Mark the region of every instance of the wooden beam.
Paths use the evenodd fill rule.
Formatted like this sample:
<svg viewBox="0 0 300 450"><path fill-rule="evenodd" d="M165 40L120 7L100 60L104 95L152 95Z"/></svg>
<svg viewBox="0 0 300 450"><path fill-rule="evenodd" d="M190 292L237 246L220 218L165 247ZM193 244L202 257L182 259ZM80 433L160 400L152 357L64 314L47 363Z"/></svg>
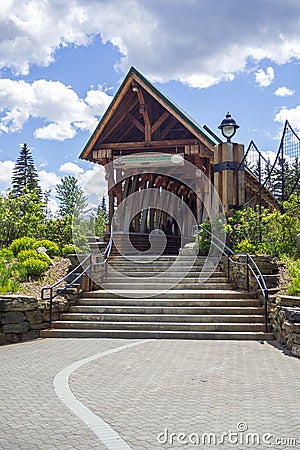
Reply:
<svg viewBox="0 0 300 450"><path fill-rule="evenodd" d="M132 114L128 112L126 115L134 125L137 128L143 133L145 132L145 128Z"/></svg>
<svg viewBox="0 0 300 450"><path fill-rule="evenodd" d="M154 133L170 115L168 111L165 111L159 118L151 127L151 133Z"/></svg>
<svg viewBox="0 0 300 450"><path fill-rule="evenodd" d="M171 115L177 119L179 123L189 130L195 137L196 141L198 140L204 144L205 144L205 152L211 159L213 156L213 146L208 140L208 139L196 130L192 124L182 118L180 114L176 111L165 101L163 101L159 94L154 91L150 90L149 86L141 79L139 79L139 83L145 90L147 92L161 104L165 109L169 111Z"/></svg>
<svg viewBox="0 0 300 450"><path fill-rule="evenodd" d="M161 138L164 139L171 130L172 128L176 123L177 122L175 118L173 117L172 116L169 123L161 134Z"/></svg>
<svg viewBox="0 0 300 450"><path fill-rule="evenodd" d="M140 106L140 113L142 114L145 126L144 130L145 132L145 140L146 142L150 142L151 140L151 127L149 115L148 116L147 106L145 102L143 94L142 89L138 89L137 94Z"/></svg>
<svg viewBox="0 0 300 450"><path fill-rule="evenodd" d="M98 145L96 150L105 149L128 150L143 150L146 148L163 148L176 147L188 145L198 143L193 139L181 139L177 140L164 140L148 142L142 141L144 142L125 142L105 143Z"/></svg>
<svg viewBox="0 0 300 450"><path fill-rule="evenodd" d="M156 188L160 188L167 180L168 177L167 176L163 176L157 181L155 186Z"/></svg>

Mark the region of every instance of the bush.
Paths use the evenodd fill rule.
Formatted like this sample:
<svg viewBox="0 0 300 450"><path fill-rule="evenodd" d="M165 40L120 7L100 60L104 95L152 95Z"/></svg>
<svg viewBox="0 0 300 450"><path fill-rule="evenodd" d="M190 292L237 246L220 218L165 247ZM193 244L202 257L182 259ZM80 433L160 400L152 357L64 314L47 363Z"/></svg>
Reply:
<svg viewBox="0 0 300 450"><path fill-rule="evenodd" d="M5 262L0 262L0 294L14 293L18 290L19 286L18 282L13 278L13 268L9 266L8 268Z"/></svg>
<svg viewBox="0 0 300 450"><path fill-rule="evenodd" d="M17 257L20 262L23 262L30 258L38 259L47 263L49 267L50 263L51 265L51 260L49 256L43 253L40 253L36 250L24 250L20 252Z"/></svg>
<svg viewBox="0 0 300 450"><path fill-rule="evenodd" d="M209 252L211 244L211 238L209 234L202 228L200 227L199 231L195 234L195 240L194 249L198 249L199 255L207 256Z"/></svg>
<svg viewBox="0 0 300 450"><path fill-rule="evenodd" d="M288 272L289 283L288 286L288 293L291 295L296 295L300 293L300 259L296 260L293 260L285 255L282 257L282 261Z"/></svg>
<svg viewBox="0 0 300 450"><path fill-rule="evenodd" d="M11 262L14 257L14 255L12 251L8 249L1 249L0 252L0 262Z"/></svg>
<svg viewBox="0 0 300 450"><path fill-rule="evenodd" d="M72 242L72 216L65 216L64 218L58 219L50 219L45 223L42 231L42 235L44 239L50 240L56 243L61 248L66 244Z"/></svg>
<svg viewBox="0 0 300 450"><path fill-rule="evenodd" d="M26 272L26 279L28 280L33 279L37 279L48 269L49 265L48 263L39 259L33 258L32 257L27 259L22 263L22 267Z"/></svg>
<svg viewBox="0 0 300 450"><path fill-rule="evenodd" d="M56 243L49 240L43 239L44 240L39 240L34 243L33 247L36 251L39 247L44 247L46 250L48 255L51 257L59 255L59 247Z"/></svg>
<svg viewBox="0 0 300 450"><path fill-rule="evenodd" d="M69 244L65 244L61 251L62 256L65 257L70 254L79 253L80 251L80 250L77 246Z"/></svg>
<svg viewBox="0 0 300 450"><path fill-rule="evenodd" d="M255 254L257 250L256 246L254 244L250 243L248 239L245 239L239 243L236 247L236 252L238 253L242 253Z"/></svg>
<svg viewBox="0 0 300 450"><path fill-rule="evenodd" d="M26 259L33 258L37 259L38 257L38 252L35 250L22 250L17 256L17 257L20 262L24 262Z"/></svg>
<svg viewBox="0 0 300 450"><path fill-rule="evenodd" d="M29 237L25 237L27 236L16 239L17 240L13 241L9 248L13 253L15 257L23 250L29 250L34 248L34 244L36 243L36 239Z"/></svg>

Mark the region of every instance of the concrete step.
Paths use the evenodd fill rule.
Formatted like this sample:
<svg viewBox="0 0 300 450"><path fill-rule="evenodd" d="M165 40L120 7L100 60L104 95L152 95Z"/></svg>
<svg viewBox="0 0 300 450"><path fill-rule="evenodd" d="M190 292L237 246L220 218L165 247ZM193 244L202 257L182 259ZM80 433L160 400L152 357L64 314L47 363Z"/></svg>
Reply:
<svg viewBox="0 0 300 450"><path fill-rule="evenodd" d="M147 256L143 255L127 256L113 255L108 259L112 262L129 262L133 260L136 261L148 263L153 261L160 262L162 261L167 262L173 262L177 260L182 261L186 261L188 262L195 257L194 256L186 255L160 255L162 256L149 255ZM207 261L216 261L215 257L200 256L196 256L195 259L196 262L201 262L203 263Z"/></svg>
<svg viewBox="0 0 300 450"><path fill-rule="evenodd" d="M41 331L41 336L47 338L106 338L129 339L182 339L205 340L257 340L262 341L275 339L272 333L258 332L239 332L209 331L205 332L185 331L168 331L132 330L99 330L65 329L61 329L50 329Z"/></svg>
<svg viewBox="0 0 300 450"><path fill-rule="evenodd" d="M225 299L221 298L191 298L187 297L182 299L174 298L151 298L153 299L145 298L116 298L112 295L111 298L103 297L105 298L87 298L79 299L77 305L84 306L89 306L102 307L106 306L113 307L120 307L124 306L129 307L133 306L140 307L200 307L260 307L261 303L258 299L250 298L246 299L236 298L230 298Z"/></svg>
<svg viewBox="0 0 300 450"><path fill-rule="evenodd" d="M265 340L274 338L271 333L264 333L264 309L260 300L251 293L236 291L234 283L228 283L225 273L221 270L219 265L213 265L211 273L207 257L198 257L192 267L190 267L191 257L165 256L157 258L140 256L130 260L122 256L116 256L109 259L108 279L101 289L83 293L75 306L70 307L69 311L61 315L61 320L53 322L51 330L43 330L41 334L45 337L79 337L125 338L136 339L140 338L205 339ZM201 275L206 281L199 280L199 276L204 267L205 272ZM215 263L211 258L210 263Z"/></svg>
<svg viewBox="0 0 300 450"><path fill-rule="evenodd" d="M128 314L119 313L113 314L101 314L97 313L91 314L81 313L66 313L61 315L60 320L68 322L72 321L79 322L81 321L86 322L90 321L93 322L149 322L196 323L237 323L235 322L244 323L258 323L262 324L264 321L263 315L249 315L251 314L244 315L240 314L234 315L213 315L205 314L207 315L181 314L132 314L134 313Z"/></svg>
<svg viewBox="0 0 300 450"><path fill-rule="evenodd" d="M171 266L191 266L191 265L199 267L203 266L205 264L210 264L214 266L220 262L216 260L209 260L205 258L203 259L194 259L191 257L181 258L183 257L171 258L173 257L161 259L162 258L154 259L148 259L140 257L135 257L131 259L125 259L125 258L117 260L114 258L109 258L109 265L115 265L122 266L120 265L129 266L132 264L143 266L148 266L150 267L162 265Z"/></svg>
<svg viewBox="0 0 300 450"><path fill-rule="evenodd" d="M129 322L113 321L112 322L106 321L65 321L59 321L53 322L53 328L76 329L104 329L108 330L113 329L132 330L177 331L234 331L245 332L254 331L258 332L263 331L264 327L263 321L260 323L252 323L244 322L246 323L214 322L201 323L181 322L170 322L162 321L149 322L141 321L143 322L133 321Z"/></svg>
<svg viewBox="0 0 300 450"><path fill-rule="evenodd" d="M109 259L109 265L115 267L132 267L132 266L140 268L144 267L148 267L152 269L156 267L170 267L174 268L189 267L201 268L205 266L206 267L221 267L221 264L217 261L200 260L186 259L154 260L148 261L143 259L135 258L131 260L121 260L117 261ZM98 259L101 260L101 258Z"/></svg>
<svg viewBox="0 0 300 450"><path fill-rule="evenodd" d="M200 284L198 283L208 282L212 284L215 283L227 283L227 277L223 276L219 276L208 274L206 278L202 273L201 277L190 274L189 273L187 277L183 278L179 275L175 276L172 273L172 276L164 277L164 274L156 275L151 273L147 274L143 274L139 276L135 276L128 273L125 277L115 275L107 277L109 283L119 283L123 284L125 280L134 283L155 283L153 284L162 283L169 283L172 279L172 283L177 282L179 283L184 282L188 284L193 283Z"/></svg>
<svg viewBox="0 0 300 450"><path fill-rule="evenodd" d="M159 289L140 289L120 290L114 289L112 293L104 290L99 290L83 293L83 298L97 299L112 298L144 298L148 297L155 298L167 299L171 298L176 299L242 299L253 299L253 293L222 289L223 290L209 289L194 290L188 289L174 289L168 292L163 292Z"/></svg>
<svg viewBox="0 0 300 450"><path fill-rule="evenodd" d="M171 283L166 281L165 283L159 282L153 283L149 283L144 280L144 282L138 283L139 282L123 283L116 283L108 282L102 283L101 288L109 290L118 290L127 291L133 288L137 291L145 290L145 289L149 291L149 293L153 290L153 286L156 286L156 290L180 290L184 291L191 290L195 290L197 291L210 289L219 290L227 290L234 289L236 286L233 284L226 283L226 281L218 283L210 283L209 281L200 283L189 283L179 282L177 285L176 282Z"/></svg>
<svg viewBox="0 0 300 450"><path fill-rule="evenodd" d="M86 314L105 314L109 315L114 314L128 315L132 314L139 315L185 315L189 316L192 315L211 315L215 316L220 315L236 316L241 315L249 315L253 316L258 315L263 315L264 311L264 307L232 306L188 306L184 307L180 306L118 306L114 305L110 306L102 306L88 305L86 306L74 306L69 308L69 313Z"/></svg>
<svg viewBox="0 0 300 450"><path fill-rule="evenodd" d="M112 272L109 268L108 271L108 278L111 282L116 279L122 279L124 276L132 278L138 278L140 279L145 277L147 279L158 276L160 277L177 278L182 278L183 275L187 279L194 278L198 279L200 276L200 272L197 270L188 272L186 274L181 271L171 271L166 273L155 270L151 271L144 270L142 271L137 271L133 269L122 272L124 271L116 270L116 272ZM213 272L209 272L201 272L201 277L204 278L208 277L213 278L228 279L224 272L219 271Z"/></svg>

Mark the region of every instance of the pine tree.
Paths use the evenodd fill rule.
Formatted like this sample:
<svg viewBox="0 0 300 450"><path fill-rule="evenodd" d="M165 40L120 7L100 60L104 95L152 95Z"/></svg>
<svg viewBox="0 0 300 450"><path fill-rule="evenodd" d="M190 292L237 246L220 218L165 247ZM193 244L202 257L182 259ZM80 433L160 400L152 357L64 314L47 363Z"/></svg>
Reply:
<svg viewBox="0 0 300 450"><path fill-rule="evenodd" d="M106 203L104 195L103 197L100 204L100 209L106 212L107 210Z"/></svg>
<svg viewBox="0 0 300 450"><path fill-rule="evenodd" d="M28 148L25 142L20 151L20 153L16 161L12 176L12 191L14 196L20 196L27 192L36 192L41 201L42 197L42 191L39 185L39 180L36 168L35 168L33 159L30 148Z"/></svg>
<svg viewBox="0 0 300 450"><path fill-rule="evenodd" d="M61 183L56 186L56 198L60 201L59 211L59 215L63 217L69 215L79 216L80 214L84 213L87 206L87 200L84 194L82 188L78 184L77 179L73 176L66 176L62 178Z"/></svg>
<svg viewBox="0 0 300 450"><path fill-rule="evenodd" d="M106 225L108 222L108 215L106 211L105 199L103 197L101 202L97 209L95 220L95 232L97 236L104 236Z"/></svg>
<svg viewBox="0 0 300 450"><path fill-rule="evenodd" d="M298 195L299 195L300 189L299 183L300 173L300 164L298 158L296 158L292 161L288 162L288 161L284 162L284 199L287 200L290 196L290 195L294 193Z"/></svg>

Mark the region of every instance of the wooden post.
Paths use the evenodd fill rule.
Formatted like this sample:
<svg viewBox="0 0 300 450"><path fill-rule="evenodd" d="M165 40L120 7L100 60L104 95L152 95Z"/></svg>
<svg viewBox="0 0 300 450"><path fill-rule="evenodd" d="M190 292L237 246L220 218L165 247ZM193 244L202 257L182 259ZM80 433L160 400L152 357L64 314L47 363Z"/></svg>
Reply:
<svg viewBox="0 0 300 450"><path fill-rule="evenodd" d="M237 173L237 169L244 156L244 146L241 144L227 142L218 145L215 151L214 166L214 186L219 196L224 209L227 210L231 207L241 206L245 201L244 186L244 172L240 169ZM215 213L218 213L219 206L216 201L214 203Z"/></svg>

